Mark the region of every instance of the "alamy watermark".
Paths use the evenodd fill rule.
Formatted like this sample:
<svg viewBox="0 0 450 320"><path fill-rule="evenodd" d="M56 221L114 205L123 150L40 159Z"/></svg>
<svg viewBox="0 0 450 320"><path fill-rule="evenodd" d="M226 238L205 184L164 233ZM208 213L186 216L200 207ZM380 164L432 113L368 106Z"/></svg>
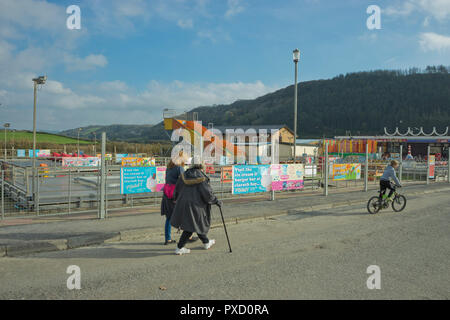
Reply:
<svg viewBox="0 0 450 320"><path fill-rule="evenodd" d="M373 30L377 29L377 30L381 29L381 10L379 6L375 5L371 5L366 9L367 14L370 14L366 22L367 27L369 30Z"/></svg>
<svg viewBox="0 0 450 320"><path fill-rule="evenodd" d="M75 289L80 290L81 288L81 270L79 266L75 265L71 265L67 267L66 273L70 275L67 280L66 284L68 289L71 290Z"/></svg>
<svg viewBox="0 0 450 320"><path fill-rule="evenodd" d="M77 30L81 29L81 10L79 6L77 5L71 5L66 9L66 13L70 15L67 19L66 21L66 25L69 30L72 30L77 29Z"/></svg>
<svg viewBox="0 0 450 320"><path fill-rule="evenodd" d="M278 164L279 160L280 138L278 129L261 129L257 130L252 128L246 130L240 129L226 129L225 134L218 129L214 128L208 129L203 132L202 121L194 121L194 131L183 128L176 129L172 132L171 141L178 143L173 147L171 154L171 158L173 162L184 162L191 157L191 164L200 164L204 163L213 164L223 164L224 158L227 163Z"/></svg>
<svg viewBox="0 0 450 320"><path fill-rule="evenodd" d="M371 290L376 289L381 289L381 271L379 266L377 265L371 265L367 267L366 273L371 274L368 278L366 282L367 288Z"/></svg>

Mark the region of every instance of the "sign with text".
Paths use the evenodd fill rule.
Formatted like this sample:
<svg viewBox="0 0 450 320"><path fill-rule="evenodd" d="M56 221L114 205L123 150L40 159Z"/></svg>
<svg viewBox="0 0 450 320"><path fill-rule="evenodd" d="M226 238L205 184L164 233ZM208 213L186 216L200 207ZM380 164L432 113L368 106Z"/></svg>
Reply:
<svg viewBox="0 0 450 320"><path fill-rule="evenodd" d="M37 157L50 157L51 155L51 151L49 150L36 150Z"/></svg>
<svg viewBox="0 0 450 320"><path fill-rule="evenodd" d="M105 152L105 160L107 160L105 161L112 160L112 154L106 154ZM97 155L97 156L100 160L101 158L101 153L100 153L98 154Z"/></svg>
<svg viewBox="0 0 450 320"><path fill-rule="evenodd" d="M279 191L301 189L304 187L304 164L279 164L277 165L271 165L271 169L270 173L272 178L272 190Z"/></svg>
<svg viewBox="0 0 450 320"><path fill-rule="evenodd" d="M126 154L116 154L116 161L114 162L118 163L122 163L122 158L128 157L130 155Z"/></svg>
<svg viewBox="0 0 450 320"><path fill-rule="evenodd" d="M333 181L346 180L356 180L361 178L361 164L359 163L355 163L351 164L333 164L330 168L330 177Z"/></svg>
<svg viewBox="0 0 450 320"><path fill-rule="evenodd" d="M227 166L229 167L222 167L221 170L221 181L225 183L229 183L232 182L232 166Z"/></svg>
<svg viewBox="0 0 450 320"><path fill-rule="evenodd" d="M256 193L261 192L266 192L271 190L271 185L272 179L270 175L270 165L234 165L232 173L232 193L235 194Z"/></svg>
<svg viewBox="0 0 450 320"><path fill-rule="evenodd" d="M124 157L121 162L123 167L128 167L147 166L155 166L156 164L156 162L154 158L148 158L130 157Z"/></svg>
<svg viewBox="0 0 450 320"><path fill-rule="evenodd" d="M162 191L163 187L165 183L165 179L166 167L122 167L120 175L120 184L121 194L131 194L144 193L157 192Z"/></svg>
<svg viewBox="0 0 450 320"><path fill-rule="evenodd" d="M81 157L66 157L62 158L62 167L96 167L100 165L100 159L96 157L85 157L87 158Z"/></svg>

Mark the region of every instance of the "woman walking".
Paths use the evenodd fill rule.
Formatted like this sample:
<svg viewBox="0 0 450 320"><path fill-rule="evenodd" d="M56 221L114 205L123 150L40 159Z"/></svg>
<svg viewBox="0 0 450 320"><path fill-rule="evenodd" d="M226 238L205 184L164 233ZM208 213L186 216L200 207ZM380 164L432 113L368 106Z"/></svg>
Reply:
<svg viewBox="0 0 450 320"><path fill-rule="evenodd" d="M182 229L183 231L175 252L178 255L189 253L191 251L184 246L195 231L205 247L206 250L216 243L214 239L210 240L207 237L211 222L211 204L221 205L221 201L215 196L209 183L209 179L202 171L203 165L194 165L189 169L180 175L174 193L174 198L176 202L171 221L173 227Z"/></svg>
<svg viewBox="0 0 450 320"><path fill-rule="evenodd" d="M178 180L180 176L184 171L183 167L184 163L181 162L180 165L176 165L171 159L167 166L165 178L165 184L163 190L163 195L161 203L161 215L166 215L165 232L165 245L172 243L176 243L176 241L171 239L171 226L170 222L171 218L175 205L173 197L174 190Z"/></svg>

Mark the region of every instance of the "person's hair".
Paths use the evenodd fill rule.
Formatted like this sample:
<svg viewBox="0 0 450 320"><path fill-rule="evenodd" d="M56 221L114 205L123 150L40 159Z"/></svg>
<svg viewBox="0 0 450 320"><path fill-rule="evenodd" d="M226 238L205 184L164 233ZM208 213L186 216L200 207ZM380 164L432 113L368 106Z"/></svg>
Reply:
<svg viewBox="0 0 450 320"><path fill-rule="evenodd" d="M175 164L171 159L167 165L167 169L171 169L176 166L175 165Z"/></svg>
<svg viewBox="0 0 450 320"><path fill-rule="evenodd" d="M203 170L204 167L203 164L193 164L191 167L191 169L198 169Z"/></svg>
<svg viewBox="0 0 450 320"><path fill-rule="evenodd" d="M398 161L394 160L392 160L390 164L392 165L390 166L395 166L399 164Z"/></svg>

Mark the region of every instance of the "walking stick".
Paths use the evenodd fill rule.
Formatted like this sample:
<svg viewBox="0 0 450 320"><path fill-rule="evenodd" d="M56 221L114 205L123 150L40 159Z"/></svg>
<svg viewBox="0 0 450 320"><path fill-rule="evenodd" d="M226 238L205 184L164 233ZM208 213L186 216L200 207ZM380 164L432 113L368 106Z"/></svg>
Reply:
<svg viewBox="0 0 450 320"><path fill-rule="evenodd" d="M221 206L218 206L220 211L224 227L225 232L227 239L227 240L229 247L230 253L232 253L232 251L229 239L227 232L227 231L223 215Z"/></svg>

